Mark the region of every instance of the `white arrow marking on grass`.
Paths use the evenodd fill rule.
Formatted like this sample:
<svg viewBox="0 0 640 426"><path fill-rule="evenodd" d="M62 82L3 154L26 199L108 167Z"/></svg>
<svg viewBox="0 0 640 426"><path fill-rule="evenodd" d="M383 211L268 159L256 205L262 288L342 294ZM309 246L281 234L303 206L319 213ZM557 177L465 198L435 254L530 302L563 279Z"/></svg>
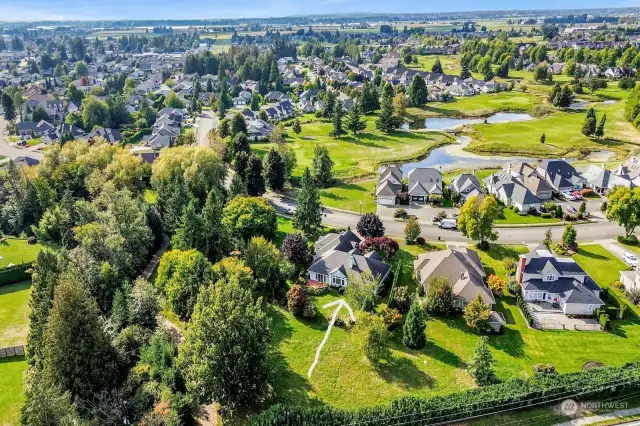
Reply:
<svg viewBox="0 0 640 426"><path fill-rule="evenodd" d="M332 328L337 318L338 313L343 306L347 308L350 317L353 323L356 320L353 312L349 305L342 299L340 299L333 302L328 303L323 306L323 309L325 309L335 305L339 305L338 306L333 313L331 321L323 339L316 352L314 361L310 367L308 373L308 377L311 377L312 372L317 364L319 359L320 353L328 338Z"/></svg>

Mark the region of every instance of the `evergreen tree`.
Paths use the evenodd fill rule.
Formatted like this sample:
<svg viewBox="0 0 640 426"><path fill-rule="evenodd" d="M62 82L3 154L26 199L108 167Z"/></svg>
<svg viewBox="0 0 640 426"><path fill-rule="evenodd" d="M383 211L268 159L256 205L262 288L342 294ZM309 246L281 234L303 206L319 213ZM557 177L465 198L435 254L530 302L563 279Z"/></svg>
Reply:
<svg viewBox="0 0 640 426"><path fill-rule="evenodd" d="M250 406L262 397L267 388L267 378L269 374L269 363L267 354L271 335L268 318L261 308L262 298L255 301L250 291L241 287L236 277L232 277L228 282L219 281L216 285L205 286L201 289L184 342L180 347L178 364L184 376L186 387L190 394L194 395L198 403L207 404L215 401L227 408Z"/></svg>
<svg viewBox="0 0 640 426"><path fill-rule="evenodd" d="M285 176L285 166L281 155L272 147L265 157L263 166L266 184L269 189L278 192L284 190Z"/></svg>
<svg viewBox="0 0 640 426"><path fill-rule="evenodd" d="M546 133L545 135L544 131L540 137L540 143L543 144L546 142Z"/></svg>
<svg viewBox="0 0 640 426"><path fill-rule="evenodd" d="M553 238L551 228L549 228L545 233L545 237L542 243L546 248L550 250L553 242Z"/></svg>
<svg viewBox="0 0 640 426"><path fill-rule="evenodd" d="M247 134L247 126L246 121L243 114L237 112L231 120L230 131L230 135L234 138L237 134L242 133Z"/></svg>
<svg viewBox="0 0 640 426"><path fill-rule="evenodd" d="M472 76L470 70L469 71L469 66L467 62L463 62L461 65L461 69L460 76L461 79L465 80L471 77Z"/></svg>
<svg viewBox="0 0 640 426"><path fill-rule="evenodd" d="M253 111L258 111L260 108L260 97L258 93L253 93L251 98L250 109Z"/></svg>
<svg viewBox="0 0 640 426"><path fill-rule="evenodd" d="M332 168L334 164L333 160L330 158L328 149L326 146L316 145L314 147L314 156L312 162L313 177L317 185L322 188L328 187L331 183L333 179L332 172Z"/></svg>
<svg viewBox="0 0 640 426"><path fill-rule="evenodd" d="M246 179L246 186L247 194L251 196L261 196L265 191L265 183L263 175L263 165L261 159L257 155L253 154L249 160L248 169L248 173Z"/></svg>
<svg viewBox="0 0 640 426"><path fill-rule="evenodd" d="M414 349L420 349L424 347L426 342L426 336L425 334L426 326L423 309L420 306L417 300L414 300L408 313L403 328L403 344L408 347Z"/></svg>
<svg viewBox="0 0 640 426"><path fill-rule="evenodd" d="M337 101L335 93L331 91L327 91L325 97L325 103L321 111L321 116L325 118L329 118L334 114L335 106Z"/></svg>
<svg viewBox="0 0 640 426"><path fill-rule="evenodd" d="M171 240L172 247L179 250L187 250L197 248L201 230L203 225L198 211L198 200L192 197L188 204L185 206L174 234Z"/></svg>
<svg viewBox="0 0 640 426"><path fill-rule="evenodd" d="M410 105L414 107L422 107L426 104L427 100L428 93L426 84L423 78L417 73L413 78L408 88L407 93Z"/></svg>
<svg viewBox="0 0 640 426"><path fill-rule="evenodd" d="M214 89L213 88L213 84L211 78L209 78L207 79L206 88L206 92L208 93L212 93Z"/></svg>
<svg viewBox="0 0 640 426"><path fill-rule="evenodd" d="M233 149L235 154L238 154L242 152L249 154L251 153L251 147L246 133L242 132L237 133L233 139Z"/></svg>
<svg viewBox="0 0 640 426"><path fill-rule="evenodd" d="M431 72L434 73L443 74L443 69L439 58L438 56L432 66Z"/></svg>
<svg viewBox="0 0 640 426"><path fill-rule="evenodd" d="M566 108L570 106L573 100L573 93L571 89L570 89L568 85L566 85L562 88L557 105L557 106L562 108Z"/></svg>
<svg viewBox="0 0 640 426"><path fill-rule="evenodd" d="M319 191L307 167L304 172L301 182L301 186L297 194L297 207L293 219L293 224L295 228L300 230L308 235L314 233L321 225L322 215Z"/></svg>
<svg viewBox="0 0 640 426"><path fill-rule="evenodd" d="M397 126L397 121L394 115L393 100L393 88L390 83L385 83L382 89L381 111L375 124L377 129L386 133L392 132Z"/></svg>
<svg viewBox="0 0 640 426"><path fill-rule="evenodd" d="M292 129L296 135L298 135L300 134L302 130L299 119L297 117L292 127Z"/></svg>
<svg viewBox="0 0 640 426"><path fill-rule="evenodd" d="M343 127L342 119L344 114L343 105L341 101L337 100L334 107L332 119L333 128L329 134L330 137L336 138L346 133Z"/></svg>
<svg viewBox="0 0 640 426"><path fill-rule="evenodd" d="M97 305L79 279L62 279L55 291L51 312L44 336L44 372L47 378L64 392L69 392L73 398L88 399L98 392L110 389L117 377L116 355L108 337L104 332Z"/></svg>
<svg viewBox="0 0 640 426"><path fill-rule="evenodd" d="M374 84L366 81L365 82L362 87L361 106L363 113L369 113L374 111L380 107L379 98L378 92Z"/></svg>
<svg viewBox="0 0 640 426"><path fill-rule="evenodd" d="M222 194L218 191L214 189L208 195L201 213L201 218L202 228L200 232L200 242L197 247L212 263L216 263L228 254L230 241L227 229L222 223L222 218L224 203Z"/></svg>
<svg viewBox="0 0 640 426"><path fill-rule="evenodd" d="M560 99L561 88L560 84L556 82L554 85L552 90L548 98L548 102L554 105L554 106L558 106L557 103Z"/></svg>
<svg viewBox="0 0 640 426"><path fill-rule="evenodd" d="M38 366L42 360L44 331L49 317L54 296L54 292L60 275L62 271L61 260L58 253L47 249L42 249L38 254L32 265L32 283L31 288L29 322L30 326L27 341L27 355L29 363L33 366Z"/></svg>
<svg viewBox="0 0 640 426"><path fill-rule="evenodd" d="M590 108L588 111L584 121L582 127L581 131L583 135L588 137L595 134L597 125L597 121L594 109Z"/></svg>
<svg viewBox="0 0 640 426"><path fill-rule="evenodd" d="M352 107L349 111L346 116L345 122L345 126L346 130L352 133L354 137L361 131L365 130L366 126L366 121L362 119L361 109L359 103L355 102Z"/></svg>
<svg viewBox="0 0 640 426"><path fill-rule="evenodd" d="M233 198L237 196L243 196L247 195L246 185L241 176L237 173L233 176L229 190L229 198Z"/></svg>
<svg viewBox="0 0 640 426"><path fill-rule="evenodd" d="M181 171L177 170L173 174L172 178L169 183L163 191L159 192L159 203L163 221L165 232L172 233L178 225L184 208L190 200L190 194Z"/></svg>
<svg viewBox="0 0 640 426"><path fill-rule="evenodd" d="M241 151L236 153L234 161L235 174L239 176L242 182L246 179L248 168L249 156L246 151Z"/></svg>
<svg viewBox="0 0 640 426"><path fill-rule="evenodd" d="M2 109L4 113L5 119L8 121L13 121L15 118L15 111L13 99L7 92L2 93L1 102Z"/></svg>
<svg viewBox="0 0 640 426"><path fill-rule="evenodd" d="M595 136L599 138L603 137L605 133L605 125L607 117L607 116L608 115L604 114L598 124L595 131Z"/></svg>
<svg viewBox="0 0 640 426"><path fill-rule="evenodd" d="M472 359L469 365L469 371L479 386L485 386L494 383L496 379L494 368L494 359L488 347L488 339L486 336L482 336L476 345Z"/></svg>

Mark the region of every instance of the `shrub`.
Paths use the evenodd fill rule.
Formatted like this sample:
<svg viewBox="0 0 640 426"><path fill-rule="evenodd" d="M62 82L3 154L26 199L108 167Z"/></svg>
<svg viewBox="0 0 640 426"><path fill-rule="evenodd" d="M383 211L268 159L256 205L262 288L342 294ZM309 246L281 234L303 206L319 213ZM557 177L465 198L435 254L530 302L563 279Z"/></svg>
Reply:
<svg viewBox="0 0 640 426"><path fill-rule="evenodd" d="M640 243L636 235L632 235L628 237L624 236L618 236L617 238L618 242L625 245L636 246Z"/></svg>
<svg viewBox="0 0 640 426"><path fill-rule="evenodd" d="M604 314L604 313L599 316L599 322L603 330L608 330L610 327L610 318L608 314Z"/></svg>
<svg viewBox="0 0 640 426"><path fill-rule="evenodd" d="M324 283L319 283L321 284L307 286L307 294L311 296L320 296L325 294L328 293L329 289L328 285Z"/></svg>
<svg viewBox="0 0 640 426"><path fill-rule="evenodd" d="M446 212L444 211L439 211L434 217L433 222L439 222L446 218L447 216Z"/></svg>
<svg viewBox="0 0 640 426"><path fill-rule="evenodd" d="M551 218L553 217L552 213L550 213L544 212L546 213L541 213L541 218L545 218L546 219Z"/></svg>
<svg viewBox="0 0 640 426"><path fill-rule="evenodd" d="M409 216L406 210L402 208L400 208L396 210L393 215L394 218L405 219Z"/></svg>
<svg viewBox="0 0 640 426"><path fill-rule="evenodd" d="M359 247L362 252L375 251L387 258L393 257L399 248L398 242L390 237L383 236L381 237L367 237L361 242Z"/></svg>
<svg viewBox="0 0 640 426"><path fill-rule="evenodd" d="M387 307L383 307L380 314L388 330L392 330L396 329L401 325L402 321L402 315L399 310Z"/></svg>
<svg viewBox="0 0 640 426"><path fill-rule="evenodd" d="M504 294L506 287L506 281L498 276L492 274L488 278L487 283L492 292L496 296L500 296Z"/></svg>
<svg viewBox="0 0 640 426"><path fill-rule="evenodd" d="M636 287L633 287L626 292L626 295L629 300L632 304L636 305L640 304L640 288ZM622 307L621 309L621 314L622 312Z"/></svg>
<svg viewBox="0 0 640 426"><path fill-rule="evenodd" d="M620 291L624 290L624 285L621 281L617 280L611 285L615 288Z"/></svg>
<svg viewBox="0 0 640 426"><path fill-rule="evenodd" d="M402 313L405 314L408 310L411 304L411 300L407 286L400 286L394 288L393 293L394 291L394 296L393 296L396 308Z"/></svg>
<svg viewBox="0 0 640 426"><path fill-rule="evenodd" d="M313 319L315 318L317 313L317 309L316 305L313 301L309 300L308 300L303 309L302 316L305 318L309 319Z"/></svg>
<svg viewBox="0 0 640 426"><path fill-rule="evenodd" d="M303 312L304 308L308 301L308 296L305 290L302 286L296 284L291 287L287 293L287 302L288 308L291 313L296 316L300 316Z"/></svg>
<svg viewBox="0 0 640 426"><path fill-rule="evenodd" d="M508 283L507 288L509 293L514 296L519 294L520 292L520 287L516 280L512 280Z"/></svg>
<svg viewBox="0 0 640 426"><path fill-rule="evenodd" d="M581 196L585 197L589 197L594 195L594 191L590 188L585 188L580 191Z"/></svg>
<svg viewBox="0 0 640 426"><path fill-rule="evenodd" d="M533 364L532 367L533 371L535 375L555 375L558 373L557 372L554 365L549 363L545 364Z"/></svg>
<svg viewBox="0 0 640 426"><path fill-rule="evenodd" d="M416 238L416 243L419 245L424 245L425 243L426 242L424 237L420 237Z"/></svg>
<svg viewBox="0 0 640 426"><path fill-rule="evenodd" d="M538 210L534 207L530 207L527 212L528 214L536 216L539 214Z"/></svg>
<svg viewBox="0 0 640 426"><path fill-rule="evenodd" d="M502 263L507 275L512 275L516 270L517 265L515 260L512 258L505 258Z"/></svg>

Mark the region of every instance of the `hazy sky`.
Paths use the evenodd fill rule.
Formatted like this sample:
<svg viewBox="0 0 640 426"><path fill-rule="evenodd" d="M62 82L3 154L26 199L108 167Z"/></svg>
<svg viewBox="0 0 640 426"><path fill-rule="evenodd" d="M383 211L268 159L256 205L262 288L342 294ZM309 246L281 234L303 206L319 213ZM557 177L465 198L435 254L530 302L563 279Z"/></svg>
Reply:
<svg viewBox="0 0 640 426"><path fill-rule="evenodd" d="M614 0L607 2L592 0L537 0L533 2L522 2L510 0L496 0L485 2L462 0L320 0L312 1L294 0L109 0L0 0L0 21L32 20L86 20L109 19L157 19L270 17L296 15L331 13L370 12L433 12L522 9L620 7L640 6L640 0Z"/></svg>

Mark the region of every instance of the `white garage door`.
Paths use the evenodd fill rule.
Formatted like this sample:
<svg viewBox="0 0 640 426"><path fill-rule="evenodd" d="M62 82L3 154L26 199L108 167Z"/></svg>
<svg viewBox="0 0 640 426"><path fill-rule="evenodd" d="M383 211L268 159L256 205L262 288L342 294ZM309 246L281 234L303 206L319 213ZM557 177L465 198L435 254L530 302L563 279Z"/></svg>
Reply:
<svg viewBox="0 0 640 426"><path fill-rule="evenodd" d="M385 205L394 205L395 203L395 197L378 197L378 204Z"/></svg>

